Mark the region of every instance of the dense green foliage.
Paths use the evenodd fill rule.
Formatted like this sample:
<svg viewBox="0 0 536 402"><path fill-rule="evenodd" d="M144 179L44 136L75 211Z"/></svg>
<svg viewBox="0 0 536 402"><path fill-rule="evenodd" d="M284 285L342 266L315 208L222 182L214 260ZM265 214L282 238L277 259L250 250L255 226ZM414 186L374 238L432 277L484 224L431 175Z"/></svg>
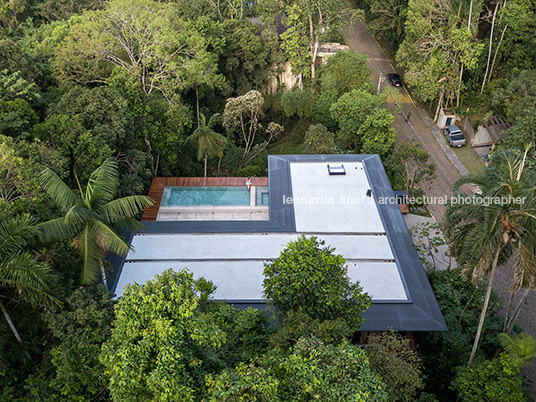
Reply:
<svg viewBox="0 0 536 402"><path fill-rule="evenodd" d="M324 241L320 241L314 236L308 238L302 235L295 242L290 242L277 259L270 263L265 263L264 274L265 278L263 283L265 296L278 312L285 314L290 311L302 311L314 319L333 320L339 317L344 318L353 330L357 330L363 321L361 315L371 304L369 295L363 293L359 284L351 282L347 274L345 261L341 255L334 254L332 248L324 246Z"/></svg>
<svg viewBox="0 0 536 402"><path fill-rule="evenodd" d="M506 353L502 353L500 356L492 361L487 360L477 363L473 366L460 369L456 378L454 385L462 400L471 402L484 401L508 402L513 400L518 401L530 401L530 399L523 391L523 384L521 376L521 368Z"/></svg>
<svg viewBox="0 0 536 402"><path fill-rule="evenodd" d="M107 398L107 386L108 380L104 373L104 367L99 361L99 355L102 344L110 337L113 314L113 302L110 298L110 294L104 286L100 285L91 291L84 288L77 289L70 297L66 299L64 309L55 311L44 315L44 319L50 332L50 338L46 341L50 360L39 364L39 372L26 381L25 387L33 398L40 398L44 400L56 400L68 398L75 400L85 400L90 399L103 400Z"/></svg>
<svg viewBox="0 0 536 402"><path fill-rule="evenodd" d="M277 350L264 357L258 365L239 365L236 370L224 373L214 378L209 376L208 381L210 400L217 401L249 400L272 401L307 401L315 399L325 401L359 401L364 400L387 401L387 395L380 377L371 370L365 352L357 346L346 343L337 346L326 344L315 338L300 338L288 356L283 356Z"/></svg>
<svg viewBox="0 0 536 402"><path fill-rule="evenodd" d="M197 309L199 301L192 275L185 271L175 272L168 270L142 286L135 284L126 286L122 297L115 307L115 319L111 338L102 348L101 360L106 367L106 372L110 379L109 389L114 400L172 400L176 398L183 400L192 400L202 385L205 373L210 362L209 356L212 349L221 345L225 340L225 333L213 322L207 321Z"/></svg>
<svg viewBox="0 0 536 402"><path fill-rule="evenodd" d="M450 389L451 383L455 375L454 368L467 365L478 323L478 319L481 309L485 288L475 286L464 279L460 268L448 271L439 271L429 274L431 285L448 328L448 332L418 333L414 336L423 356L424 371L427 375L426 390L439 396L446 401L456 398ZM488 315L483 329L479 352L488 358L492 357L498 346L495 334L501 331L504 320L498 313L501 305L496 294L492 293L488 309Z"/></svg>
<svg viewBox="0 0 536 402"><path fill-rule="evenodd" d="M0 2L0 215L1 235L10 245L0 247L0 302L6 309L0 321L0 400L91 400L124 399L176 398L175 389L185 398L283 400L312 398L350 400L347 393L381 401L395 387L393 377L407 378L413 371L404 363L394 368L382 353L368 360L361 350L345 343L362 321L360 314L371 301L346 279L342 258L320 245L305 250L304 276L289 269L294 282L270 284L274 304L282 305L278 322L256 309L241 310L208 300L214 287L185 273L166 273L167 288L157 280L131 289L114 314L109 294L101 287L89 286L79 290L82 280L92 281L108 268L103 256L109 250L123 254L130 248L119 235L126 218L137 217L145 198L130 197L147 193L153 176L266 176L267 153L380 153L396 186L414 192L434 171L422 149L395 145L392 114L384 106L385 98L374 93L366 58L348 49L319 63L318 50L322 43L342 40L339 30L361 13L339 0L263 0L258 2L190 0L10 0ZM362 0L358 2L373 32L392 46L387 50L405 70L404 80L419 100L454 107L456 112L473 116L475 124L493 115L504 116L513 124L498 148L523 148L534 139L535 3L518 0L507 2L461 2L430 0ZM425 389L444 399L457 398L450 386L455 367L465 364L474 335L483 291L455 275L444 287L433 282L451 333L421 335L417 351L424 352ZM492 358L501 321L496 315L498 303L492 295L478 357ZM288 61L297 85L287 89L281 82ZM104 164L115 166L107 181L94 172ZM528 284L530 269L517 269L516 283ZM291 268L297 263L283 254L280 267ZM47 234L48 243L39 242L38 221ZM38 179L46 167L49 194ZM307 285L334 284L328 293ZM347 375L348 383L335 381L338 375ZM281 34L278 14L288 29ZM378 381L377 372L384 377L387 387ZM179 288L183 299L174 299ZM533 158L534 145L526 158ZM100 352L103 341L108 352Z"/></svg>
<svg viewBox="0 0 536 402"><path fill-rule="evenodd" d="M393 331L372 334L368 340L369 347L366 348L366 353L370 361L370 365L382 378L386 385L386 389L389 395L389 401L413 401L419 391L424 385L421 361L418 352L411 347L409 339L402 336Z"/></svg>

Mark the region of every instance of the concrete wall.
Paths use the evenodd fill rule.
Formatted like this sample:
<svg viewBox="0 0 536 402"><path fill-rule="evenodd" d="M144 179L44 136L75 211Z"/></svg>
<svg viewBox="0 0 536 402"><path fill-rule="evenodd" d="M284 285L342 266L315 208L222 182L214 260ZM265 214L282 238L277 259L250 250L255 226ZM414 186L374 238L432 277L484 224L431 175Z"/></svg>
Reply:
<svg viewBox="0 0 536 402"><path fill-rule="evenodd" d="M455 124L458 119L459 121L459 117L455 114L448 110L442 108L440 111L439 116L437 122L437 126L441 129L445 128L448 124L447 123L447 119L452 119L449 125L451 125Z"/></svg>
<svg viewBox="0 0 536 402"><path fill-rule="evenodd" d="M472 147L474 145L473 143L475 136L475 132L470 121L467 116L462 119L461 124L461 129L469 143Z"/></svg>
<svg viewBox="0 0 536 402"><path fill-rule="evenodd" d="M298 81L297 77L292 74L291 66L289 61L286 61L283 66L283 71L275 76L273 78L269 89L271 94L277 92L278 85L283 85L283 83L288 90L292 89Z"/></svg>

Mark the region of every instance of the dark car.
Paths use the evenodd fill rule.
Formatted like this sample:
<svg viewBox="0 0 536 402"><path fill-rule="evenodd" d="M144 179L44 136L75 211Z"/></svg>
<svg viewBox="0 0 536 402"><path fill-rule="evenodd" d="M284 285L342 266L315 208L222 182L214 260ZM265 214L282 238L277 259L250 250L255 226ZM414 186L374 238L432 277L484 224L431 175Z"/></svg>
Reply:
<svg viewBox="0 0 536 402"><path fill-rule="evenodd" d="M458 126L454 125L450 125L446 127L445 126L444 131L443 131L448 143L452 147L457 146L455 147L460 147L466 144L466 139L463 134L461 130Z"/></svg>
<svg viewBox="0 0 536 402"><path fill-rule="evenodd" d="M389 82L390 82L392 86L400 87L403 83L401 78L399 74L394 73L390 73L386 75Z"/></svg>

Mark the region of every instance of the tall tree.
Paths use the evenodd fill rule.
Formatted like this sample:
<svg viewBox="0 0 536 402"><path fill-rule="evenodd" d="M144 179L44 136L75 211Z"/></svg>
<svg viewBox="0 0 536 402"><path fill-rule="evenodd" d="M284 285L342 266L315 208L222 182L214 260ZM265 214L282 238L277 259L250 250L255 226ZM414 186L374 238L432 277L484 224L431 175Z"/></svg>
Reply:
<svg viewBox="0 0 536 402"><path fill-rule="evenodd" d="M210 352L225 342L225 334L214 321L208 320L201 311L198 290L192 274L184 270L175 273L170 269L143 285L134 284L126 286L122 296L115 308L116 319L113 325L111 339L103 345L100 358L105 367L110 380L109 389L114 400L131 400L194 401L196 396L203 389L205 373L212 362Z"/></svg>
<svg viewBox="0 0 536 402"><path fill-rule="evenodd" d="M269 303L275 307L278 313L284 314L290 311L298 311L308 314L312 319L331 320L341 318L347 321L353 331L356 331L363 322L361 315L370 305L370 296L364 292L358 282L352 282L348 276L344 258L340 255L333 253L334 249L324 245L324 241L320 241L315 237L300 236L297 240L289 243L278 258L271 263L264 266L264 274L265 278L263 282L264 294Z"/></svg>
<svg viewBox="0 0 536 402"><path fill-rule="evenodd" d="M188 137L188 140L197 142L198 148L198 160L201 160L204 156L204 177L207 177L207 158L216 156L221 159L223 156L223 149L228 140L222 135L214 131L213 128L220 114L216 114L211 117L207 123L205 115L201 113L200 118L200 125L196 129L191 136Z"/></svg>
<svg viewBox="0 0 536 402"><path fill-rule="evenodd" d="M115 0L107 3L105 10L86 12L77 24L73 25L62 46L57 48L55 65L59 80L81 83L104 82L114 67L125 70L139 81L144 95L150 95L153 91L162 92L170 102L174 92L188 87L191 69L198 70L197 61L204 59L206 44L202 37L184 21L177 18L171 4L158 2L151 0ZM210 59L206 61L212 63Z"/></svg>
<svg viewBox="0 0 536 402"><path fill-rule="evenodd" d="M397 145L389 157L386 162L387 167L397 175L402 181L404 185L404 189L409 197L413 197L417 188L424 182L428 182L435 177L435 170L436 166L430 161L430 153L422 148L413 138L410 144L403 142Z"/></svg>
<svg viewBox="0 0 536 402"><path fill-rule="evenodd" d="M282 38L293 43L292 48L295 48L296 54L300 54L300 60L305 61L303 49L307 46L309 54L308 60L310 68L310 74L313 79L316 77L316 64L321 42L331 34L338 31L341 27L347 23L346 17L350 16L353 21L358 14L352 10L344 0L333 0L329 1L321 0L295 0L290 2L287 12L293 28ZM297 48L302 48L301 52Z"/></svg>
<svg viewBox="0 0 536 402"><path fill-rule="evenodd" d="M337 139L342 147L347 149L351 149L355 152L371 152L384 154L394 143L395 135L394 129L392 126L394 119L392 115L382 104L384 100L383 95L378 96L362 88L357 90L355 89L341 96L336 102L331 105L330 110L332 118L339 123L339 131Z"/></svg>
<svg viewBox="0 0 536 402"><path fill-rule="evenodd" d="M417 96L424 101L437 102L436 119L440 109L445 103L449 107L456 98L460 82L460 73L463 65L466 70L475 70L483 45L477 41L475 34L460 23L460 13L461 7L456 7L452 1L434 0L410 0L407 13L406 36L396 55L397 61L406 68L405 81L414 89ZM480 4L472 6L471 14L479 12Z"/></svg>
<svg viewBox="0 0 536 402"><path fill-rule="evenodd" d="M334 55L329 57L319 72L322 91L336 91L339 96L354 89L366 89L370 87L370 69L367 64L366 57L350 50L341 50Z"/></svg>
<svg viewBox="0 0 536 402"><path fill-rule="evenodd" d="M108 252L124 256L128 253L130 246L120 234L118 230L135 230L144 227L133 218L153 203L149 197L137 195L125 197L114 200L119 182L116 162L108 158L103 164L92 173L84 191L78 181L79 194L72 191L55 172L49 169L45 169L39 178L44 188L65 216L39 224L47 240L56 240L75 236L75 246L79 251L83 260L81 280L83 284L92 284L96 282L99 270L106 285L106 277L104 269L104 260Z"/></svg>
<svg viewBox="0 0 536 402"><path fill-rule="evenodd" d="M380 376L372 370L364 350L345 341L339 345L328 344L314 337L301 337L288 354L279 350L275 349L258 361L248 364L242 363L234 370L227 370L216 376L207 376L208 400L215 401L241 401L245 400L262 401L305 401L320 400L328 402L345 401L361 401L366 400L382 402L388 400L388 396Z"/></svg>
<svg viewBox="0 0 536 402"><path fill-rule="evenodd" d="M447 207L445 218L446 235L452 252L464 266L466 275L475 281L489 273L489 279L477 330L469 363L474 359L482 331L497 266L516 251L516 277L525 277L527 267L531 267L535 260L536 208L534 201L536 197L536 173L533 167L527 165L527 151L523 154L515 150L500 150L491 156L489 165L482 174L464 176L455 182L454 189L457 190L466 183L478 186L479 192L473 195L472 199L463 198L458 202Z"/></svg>
<svg viewBox="0 0 536 402"><path fill-rule="evenodd" d="M228 99L225 108L223 115L223 126L229 129L238 129L245 146L244 151L244 157L250 152L255 142L257 133L261 126L259 121L262 114L262 108L264 104L264 99L261 93L255 90L251 90L244 95L237 97Z"/></svg>
<svg viewBox="0 0 536 402"><path fill-rule="evenodd" d="M39 228L36 224L36 220L26 216L22 216L4 220L0 219L0 309L15 337L18 342L22 344L22 340L6 308L6 301L17 300L38 306L49 307L61 304L56 296L58 290L52 270L47 264L36 260L36 256L29 249L41 233Z"/></svg>

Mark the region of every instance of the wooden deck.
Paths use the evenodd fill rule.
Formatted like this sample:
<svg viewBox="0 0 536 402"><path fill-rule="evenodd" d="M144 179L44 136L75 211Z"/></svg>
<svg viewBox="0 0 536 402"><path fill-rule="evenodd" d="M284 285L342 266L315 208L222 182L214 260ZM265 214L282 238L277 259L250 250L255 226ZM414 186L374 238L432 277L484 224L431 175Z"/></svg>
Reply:
<svg viewBox="0 0 536 402"><path fill-rule="evenodd" d="M156 221L161 201L165 187L170 186L245 186L247 178L245 177L183 177L157 177L153 178L149 192L149 196L155 203L154 205L145 209L141 221ZM268 186L268 177L252 177L251 180L252 186Z"/></svg>

